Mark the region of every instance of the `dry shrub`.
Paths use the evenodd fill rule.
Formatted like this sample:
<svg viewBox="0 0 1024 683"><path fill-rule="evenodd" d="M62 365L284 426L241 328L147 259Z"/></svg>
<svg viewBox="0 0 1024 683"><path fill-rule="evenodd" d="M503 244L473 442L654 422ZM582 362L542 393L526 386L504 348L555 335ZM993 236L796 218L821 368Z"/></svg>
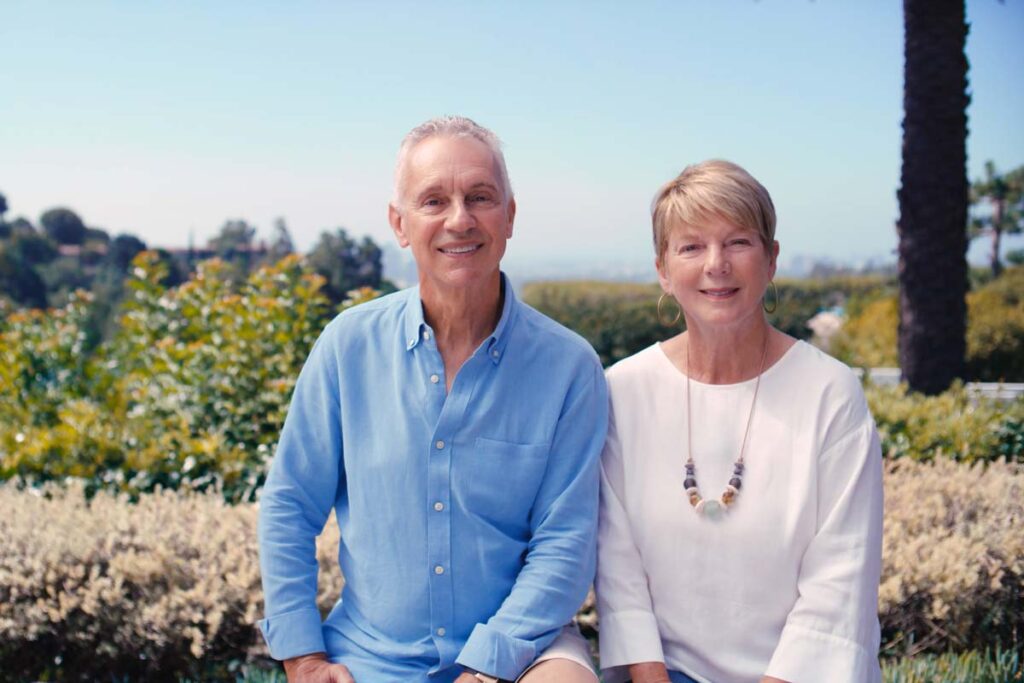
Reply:
<svg viewBox="0 0 1024 683"><path fill-rule="evenodd" d="M885 651L904 652L980 649L994 644L1019 648L1024 636L1024 515L1024 465L1002 462L968 465L940 457L927 464L906 459L887 464L882 583L880 587L880 610Z"/></svg>
<svg viewBox="0 0 1024 683"><path fill-rule="evenodd" d="M202 678L221 677L240 662L266 654L254 624L263 611L255 534L255 505L225 505L221 496L162 491L142 496L137 503L102 492L87 501L80 487L30 492L0 485L0 659L5 677L35 679L57 673L67 680L92 680L126 675L138 680L172 680L179 676ZM337 596L341 579L336 569L322 575L321 602L325 610ZM337 565L326 558L337 549L337 526L331 523L320 555L323 566Z"/></svg>
<svg viewBox="0 0 1024 683"><path fill-rule="evenodd" d="M263 613L255 531L256 505L226 505L221 495L163 491L141 496L137 503L102 492L87 501L80 487L26 491L0 485L0 654L5 680L93 680L129 677L133 680L173 680L180 675L203 680L231 679L239 664L267 657L254 623ZM886 465L886 510L880 610L886 652L1021 646L1024 609L1024 465L1001 462L969 465L941 457L926 463L903 459ZM318 542L318 558L322 567L318 604L324 614L337 598L343 582L336 564L339 531L332 520ZM594 636L597 623L590 600L579 615L587 635Z"/></svg>

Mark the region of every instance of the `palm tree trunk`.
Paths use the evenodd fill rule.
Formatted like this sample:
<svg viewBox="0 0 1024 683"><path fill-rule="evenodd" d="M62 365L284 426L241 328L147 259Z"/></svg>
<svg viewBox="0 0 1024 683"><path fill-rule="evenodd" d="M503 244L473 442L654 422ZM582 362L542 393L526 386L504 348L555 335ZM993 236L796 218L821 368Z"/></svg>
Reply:
<svg viewBox="0 0 1024 683"><path fill-rule="evenodd" d="M966 168L967 103L967 62L964 51L967 33L964 0L904 0L905 40L903 159L899 197L900 217L898 221L900 301L899 353L903 377L912 389L933 395L944 390L964 372L967 280L966 235L968 188Z"/></svg>

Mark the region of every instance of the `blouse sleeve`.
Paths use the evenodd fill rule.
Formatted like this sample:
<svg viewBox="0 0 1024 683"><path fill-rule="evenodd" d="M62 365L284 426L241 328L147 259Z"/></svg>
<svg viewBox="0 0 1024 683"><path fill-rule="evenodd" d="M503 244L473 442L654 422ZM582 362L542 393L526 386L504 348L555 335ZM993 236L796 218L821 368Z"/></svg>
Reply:
<svg viewBox="0 0 1024 683"><path fill-rule="evenodd" d="M599 640L604 680L610 683L628 680L628 664L665 661L642 559L634 541L628 517L623 503L624 471L621 447L613 413L610 417L608 436L602 456L596 595L600 619Z"/></svg>
<svg viewBox="0 0 1024 683"><path fill-rule="evenodd" d="M778 644L765 674L796 683L807 681L834 681L875 683L881 680L878 658L879 630L877 611L881 561L882 519L882 462L879 438L870 414L864 420L825 449L820 459L817 480L817 529L802 558L798 579L798 598L789 614Z"/></svg>

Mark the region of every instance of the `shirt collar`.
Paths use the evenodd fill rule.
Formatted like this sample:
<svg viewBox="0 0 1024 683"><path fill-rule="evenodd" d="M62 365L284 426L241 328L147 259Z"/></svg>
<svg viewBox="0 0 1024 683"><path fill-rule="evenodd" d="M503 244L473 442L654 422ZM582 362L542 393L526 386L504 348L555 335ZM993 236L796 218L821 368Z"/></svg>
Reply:
<svg viewBox="0 0 1024 683"><path fill-rule="evenodd" d="M493 332L480 346L494 364L498 364L503 356L520 306L507 276L502 271L501 278L504 298L501 316ZM409 296L404 317L403 331L405 348L410 351L418 346L423 340L423 334L430 329L424 319L422 303L419 293L419 286L409 289Z"/></svg>

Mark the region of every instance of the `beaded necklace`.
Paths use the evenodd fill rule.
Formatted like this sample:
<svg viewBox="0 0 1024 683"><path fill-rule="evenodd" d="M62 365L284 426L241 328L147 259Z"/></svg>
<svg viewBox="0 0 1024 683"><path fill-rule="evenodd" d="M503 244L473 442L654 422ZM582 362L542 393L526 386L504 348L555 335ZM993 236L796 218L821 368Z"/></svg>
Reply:
<svg viewBox="0 0 1024 683"><path fill-rule="evenodd" d="M770 332L766 332L758 374L738 457L734 464L733 474L719 500L701 498L695 474L695 465L692 455L692 428L691 411L689 338L686 345L686 390L687 412L687 445L688 451L685 466L686 477L684 481L684 487L690 503L698 514L712 519L717 518L733 504L742 486L742 479L744 468L744 451L755 406L761 377L763 373L766 359Z"/></svg>

